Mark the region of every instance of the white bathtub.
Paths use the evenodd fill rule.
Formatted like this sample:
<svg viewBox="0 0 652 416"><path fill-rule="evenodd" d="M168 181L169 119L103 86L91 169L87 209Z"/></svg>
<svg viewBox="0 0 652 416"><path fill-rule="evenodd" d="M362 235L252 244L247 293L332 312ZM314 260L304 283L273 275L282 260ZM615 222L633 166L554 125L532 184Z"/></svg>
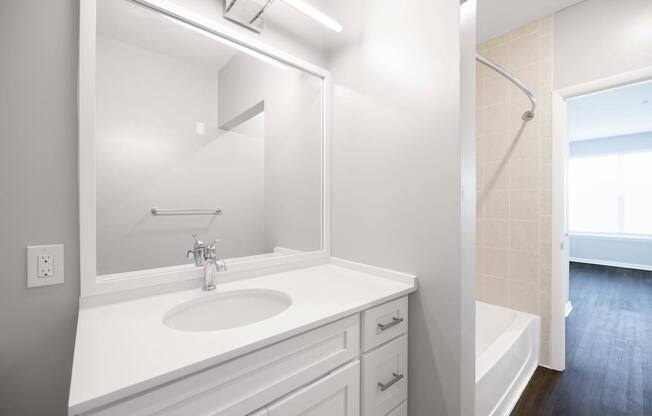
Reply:
<svg viewBox="0 0 652 416"><path fill-rule="evenodd" d="M475 400L476 416L501 416L510 414L536 368L539 360L540 320L538 316L476 301L476 396Z"/></svg>

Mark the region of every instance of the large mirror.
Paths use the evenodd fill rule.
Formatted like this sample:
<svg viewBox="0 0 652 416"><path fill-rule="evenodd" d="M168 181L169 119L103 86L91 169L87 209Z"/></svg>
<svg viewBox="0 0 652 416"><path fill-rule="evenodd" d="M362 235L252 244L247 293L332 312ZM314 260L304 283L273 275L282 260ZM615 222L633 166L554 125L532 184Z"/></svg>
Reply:
<svg viewBox="0 0 652 416"><path fill-rule="evenodd" d="M97 14L95 103L96 229L96 260L97 276L190 264L186 254L193 245L193 234L206 242L217 240L217 255L221 258L264 257L319 250L323 248L323 79L140 4L126 0L97 0Z"/></svg>

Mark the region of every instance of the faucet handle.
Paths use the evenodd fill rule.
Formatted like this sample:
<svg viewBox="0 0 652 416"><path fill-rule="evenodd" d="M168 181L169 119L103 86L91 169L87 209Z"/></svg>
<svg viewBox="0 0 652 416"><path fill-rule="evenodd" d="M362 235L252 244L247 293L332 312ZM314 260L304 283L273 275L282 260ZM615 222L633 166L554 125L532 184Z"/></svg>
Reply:
<svg viewBox="0 0 652 416"><path fill-rule="evenodd" d="M211 242L207 244L206 243L205 254L207 259L210 258L215 259L217 258L216 253L216 243L220 241L221 240L216 239Z"/></svg>
<svg viewBox="0 0 652 416"><path fill-rule="evenodd" d="M193 233L192 235L195 241L194 243L194 247L197 248L201 248L205 247L205 243L199 239L198 240L198 235Z"/></svg>

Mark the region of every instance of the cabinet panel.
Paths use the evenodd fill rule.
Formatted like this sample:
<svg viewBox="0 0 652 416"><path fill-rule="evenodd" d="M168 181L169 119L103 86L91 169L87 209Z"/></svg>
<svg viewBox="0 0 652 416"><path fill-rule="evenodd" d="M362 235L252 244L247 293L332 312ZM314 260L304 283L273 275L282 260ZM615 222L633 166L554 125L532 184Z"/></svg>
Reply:
<svg viewBox="0 0 652 416"><path fill-rule="evenodd" d="M402 336L362 356L362 412L364 416L385 416L401 403L407 399L407 334Z"/></svg>
<svg viewBox="0 0 652 416"><path fill-rule="evenodd" d="M108 416L141 416L155 414L161 416L181 416L207 414L218 416L242 416L254 411L317 378L335 368L357 357L359 353L359 315L354 315L230 361L109 406L86 414Z"/></svg>
<svg viewBox="0 0 652 416"><path fill-rule="evenodd" d="M398 336L407 332L408 324L408 296L386 303L370 309L363 312L362 328L362 339L363 351L368 351Z"/></svg>
<svg viewBox="0 0 652 416"><path fill-rule="evenodd" d="M405 401L390 413L386 416L408 416L408 412L407 401Z"/></svg>
<svg viewBox="0 0 652 416"><path fill-rule="evenodd" d="M360 375L360 365L358 360L305 387L272 405L268 409L268 416L358 416L360 407L359 397Z"/></svg>

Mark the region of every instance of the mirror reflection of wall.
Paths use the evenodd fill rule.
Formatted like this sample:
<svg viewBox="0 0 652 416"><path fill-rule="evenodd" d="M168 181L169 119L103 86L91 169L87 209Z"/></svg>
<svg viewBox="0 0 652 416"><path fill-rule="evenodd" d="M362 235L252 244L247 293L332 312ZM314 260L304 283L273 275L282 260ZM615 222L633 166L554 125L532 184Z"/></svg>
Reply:
<svg viewBox="0 0 652 416"><path fill-rule="evenodd" d="M218 239L217 254L222 258L281 254L289 252L319 250L322 246L322 82L321 78L232 46L214 36L125 0L100 0L98 6L96 105L97 210L97 271L99 275L187 264L186 252L193 244L192 233L207 241ZM164 209L222 209L222 215L191 215L153 216L150 211L154 207Z"/></svg>

